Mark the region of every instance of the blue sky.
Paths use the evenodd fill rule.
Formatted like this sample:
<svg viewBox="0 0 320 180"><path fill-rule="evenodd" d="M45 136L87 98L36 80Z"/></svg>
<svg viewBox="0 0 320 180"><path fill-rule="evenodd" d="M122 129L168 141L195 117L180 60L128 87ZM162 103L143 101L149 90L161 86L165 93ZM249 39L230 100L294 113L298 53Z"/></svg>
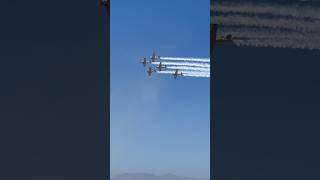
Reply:
<svg viewBox="0 0 320 180"><path fill-rule="evenodd" d="M160 174L171 173L182 176L209 177L209 158L210 152L209 147L210 129L209 125L210 111L209 89L210 83L209 78L199 78L187 77L175 79L167 75L158 75L147 77L146 69L139 63L140 59L151 54L154 49L161 56L192 57L209 58L209 24L210 20L209 11L210 0L200 1L189 0L179 1L171 1L167 0L159 1L142 0L130 1L112 1L111 16L111 41L111 135L111 176L128 172L142 172Z"/></svg>

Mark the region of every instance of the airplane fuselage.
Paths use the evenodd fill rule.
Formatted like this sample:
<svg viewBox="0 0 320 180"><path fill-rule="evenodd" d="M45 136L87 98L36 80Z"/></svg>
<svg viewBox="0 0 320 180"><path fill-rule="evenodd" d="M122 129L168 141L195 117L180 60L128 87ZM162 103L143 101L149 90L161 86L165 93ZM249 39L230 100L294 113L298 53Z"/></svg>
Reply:
<svg viewBox="0 0 320 180"><path fill-rule="evenodd" d="M166 68L166 65L162 65L162 62L160 62L160 63L157 67L158 70L159 68L159 72L160 71L165 68Z"/></svg>
<svg viewBox="0 0 320 180"><path fill-rule="evenodd" d="M151 69L151 68L150 66L147 72L149 77L150 76L151 76L153 72L157 72L155 70Z"/></svg>
<svg viewBox="0 0 320 180"><path fill-rule="evenodd" d="M180 75L181 76L183 76L182 72L179 73L177 69L174 74L174 79L178 78L176 77Z"/></svg>
<svg viewBox="0 0 320 180"><path fill-rule="evenodd" d="M154 53L156 52L153 52L152 56L150 56L152 62L158 62L156 61L160 59L160 56L158 56Z"/></svg>
<svg viewBox="0 0 320 180"><path fill-rule="evenodd" d="M144 65L144 67L149 63L151 62L148 62L146 58L145 57L143 61L140 62Z"/></svg>

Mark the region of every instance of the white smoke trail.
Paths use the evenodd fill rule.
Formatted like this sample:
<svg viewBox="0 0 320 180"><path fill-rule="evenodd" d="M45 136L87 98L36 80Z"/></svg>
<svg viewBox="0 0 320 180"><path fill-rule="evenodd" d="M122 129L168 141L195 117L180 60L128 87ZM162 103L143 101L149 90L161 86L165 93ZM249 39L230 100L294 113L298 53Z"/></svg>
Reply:
<svg viewBox="0 0 320 180"><path fill-rule="evenodd" d="M205 72L209 71L210 73L210 68L193 67L185 66L168 66L167 69L174 69L183 70L181 71L185 70L200 71L200 72L204 71Z"/></svg>
<svg viewBox="0 0 320 180"><path fill-rule="evenodd" d="M175 71L157 71L157 73L162 74L175 74Z"/></svg>
<svg viewBox="0 0 320 180"><path fill-rule="evenodd" d="M319 32L320 30L320 21L317 22L309 20L299 20L295 19L279 18L264 18L256 16L236 15L216 15L215 19L213 20L212 18L212 22L224 25L248 26L262 27L275 28L280 28L284 29L295 30L305 32Z"/></svg>
<svg viewBox="0 0 320 180"><path fill-rule="evenodd" d="M244 37L250 40L235 40L234 43L239 46L246 46L269 47L295 48L306 49L320 49L320 38L317 34L307 33L300 33L289 31L271 30L259 28L250 28L243 27L239 28L222 28L219 30L223 33L229 33L236 37Z"/></svg>
<svg viewBox="0 0 320 180"><path fill-rule="evenodd" d="M236 41L235 44L239 46L248 46L265 47L284 48L291 48L304 49L308 49L312 50L316 49L320 49L320 45L316 43L306 43L303 41L289 39L280 41L275 39L269 39L271 40L266 39L264 40L252 40L240 41Z"/></svg>
<svg viewBox="0 0 320 180"><path fill-rule="evenodd" d="M181 72L184 74L193 74L206 75L211 73L209 72L200 72L186 71L182 71L180 69L178 73L182 73ZM175 74L176 71L171 71L167 70L165 71L157 71L157 73L164 74Z"/></svg>
<svg viewBox="0 0 320 180"><path fill-rule="evenodd" d="M210 73L197 73L189 71L179 71L179 73L182 72L183 76L194 77L210 77ZM175 74L175 71L159 71L156 73L163 74L173 74L171 75Z"/></svg>
<svg viewBox="0 0 320 180"><path fill-rule="evenodd" d="M195 76L195 77L199 76L200 78L200 76L205 77L210 77L210 72L209 71L205 72L201 72L187 71L181 71L183 74L183 76Z"/></svg>
<svg viewBox="0 0 320 180"><path fill-rule="evenodd" d="M186 74L183 76L194 77L210 77L210 74L202 74L204 75L200 74Z"/></svg>
<svg viewBox="0 0 320 180"><path fill-rule="evenodd" d="M219 34L231 34L235 37L242 37L250 39L255 39L274 38L280 38L278 39L285 38L300 37L306 38L307 36L311 36L311 37L315 36L316 38L316 34L310 33L301 33L293 31L285 31L277 29L259 28L238 27L237 28L233 27L232 27L220 27L219 30Z"/></svg>
<svg viewBox="0 0 320 180"><path fill-rule="evenodd" d="M160 62L164 65L170 65L183 66L187 66L202 67L208 67L206 68L210 67L210 64L208 63L191 63L183 62L185 63L171 62ZM158 65L161 63L159 62L152 62L152 64L156 64Z"/></svg>
<svg viewBox="0 0 320 180"><path fill-rule="evenodd" d="M213 12L236 13L242 13L263 14L269 14L277 16L286 16L296 18L315 18L320 19L320 8L318 7L306 6L305 4L304 6L296 4L288 5L272 4L264 3L242 2L243 3L237 2L218 2L211 6L211 10L213 10Z"/></svg>
<svg viewBox="0 0 320 180"><path fill-rule="evenodd" d="M161 60L167 60L182 61L190 61L205 62L210 62L210 59L208 58L188 58L172 57L160 57Z"/></svg>

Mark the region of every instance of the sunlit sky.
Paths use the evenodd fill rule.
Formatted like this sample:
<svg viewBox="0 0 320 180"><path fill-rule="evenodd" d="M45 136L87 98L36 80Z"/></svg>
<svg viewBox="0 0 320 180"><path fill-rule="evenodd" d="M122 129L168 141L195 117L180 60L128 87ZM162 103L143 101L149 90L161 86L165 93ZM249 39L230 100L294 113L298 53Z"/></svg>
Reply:
<svg viewBox="0 0 320 180"><path fill-rule="evenodd" d="M145 69L139 61L146 56L150 56L154 49L159 56L194 57L209 58L209 25L210 19L209 12L210 4L209 0L201 1L188 0L182 1L172 1L168 0L158 1L139 0L133 1L112 1L111 16L111 100L111 177L122 173L139 172L162 174L170 173L182 176L203 177L209 177L210 133L209 78L202 78L186 77L174 79L168 75L156 75L148 77Z"/></svg>

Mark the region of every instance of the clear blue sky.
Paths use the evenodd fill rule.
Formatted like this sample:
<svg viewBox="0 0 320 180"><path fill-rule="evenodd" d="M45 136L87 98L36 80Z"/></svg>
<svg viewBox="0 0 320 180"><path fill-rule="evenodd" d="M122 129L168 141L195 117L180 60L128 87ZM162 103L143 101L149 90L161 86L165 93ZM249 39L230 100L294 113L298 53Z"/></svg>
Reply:
<svg viewBox="0 0 320 180"><path fill-rule="evenodd" d="M209 78L199 78L187 77L174 79L167 75L158 75L147 77L146 70L139 61L145 56L150 56L154 49L161 56L194 57L208 58L210 45L209 38L209 26L210 18L209 14L210 4L209 0L200 1L190 0L179 1L165 0L160 1L140 0L131 1L127 0L111 1L111 4L111 95L111 176L128 172L142 172L160 174L172 173L177 175L199 177L209 177L210 135L210 129L209 125L210 111L209 89L210 83Z"/></svg>

